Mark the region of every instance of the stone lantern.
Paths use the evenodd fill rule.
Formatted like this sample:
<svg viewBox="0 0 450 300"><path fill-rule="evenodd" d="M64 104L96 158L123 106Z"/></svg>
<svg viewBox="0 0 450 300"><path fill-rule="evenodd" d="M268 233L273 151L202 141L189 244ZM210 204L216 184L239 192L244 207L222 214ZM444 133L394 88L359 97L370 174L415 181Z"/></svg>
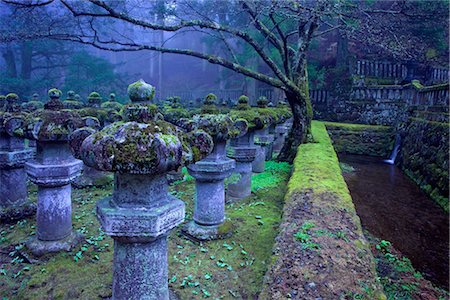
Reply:
<svg viewBox="0 0 450 300"><path fill-rule="evenodd" d="M183 221L185 212L183 202L168 194L167 172L203 158L211 152L213 145L212 137L203 132L194 132L187 134L168 122L161 121L150 102L154 94L154 88L142 81L129 86L128 92L132 103L124 108L126 122L118 122L110 125L84 139L83 134L73 133L83 141L73 143L80 145L80 154L85 164L99 170L114 172L114 190L112 196L99 201L97 205L97 216L104 231L114 239L113 282L113 299L169 299L168 281L167 236L171 230Z"/></svg>
<svg viewBox="0 0 450 300"><path fill-rule="evenodd" d="M21 107L22 111L31 112L35 111L39 109L42 109L44 105L40 100L39 102L39 98L38 94L34 93L30 101L25 102L21 104Z"/></svg>
<svg viewBox="0 0 450 300"><path fill-rule="evenodd" d="M101 104L101 108L107 110L107 111L112 110L118 112L121 110L122 106L123 105L116 101L116 96L114 93L110 93L109 98L109 100Z"/></svg>
<svg viewBox="0 0 450 300"><path fill-rule="evenodd" d="M72 156L68 143L70 133L83 125L81 117L75 112L67 110L62 110L64 104L60 101L61 91L52 88L49 92L50 101L45 104L44 109L28 115L24 120L24 136L37 141L37 152L35 160L26 162L26 170L31 181L38 186L37 213L37 221L36 236L26 242L27 247L36 255L40 255L51 252L70 251L82 238L80 234L72 231L71 181L79 175L83 163Z"/></svg>
<svg viewBox="0 0 450 300"><path fill-rule="evenodd" d="M276 152L280 152L283 146L284 142L289 130L289 129L284 123L282 124L278 124L275 128L275 138L273 147L273 151Z"/></svg>
<svg viewBox="0 0 450 300"><path fill-rule="evenodd" d="M98 92L91 92L88 97L87 99L87 103L89 107L98 108L100 108L102 102L102 98Z"/></svg>
<svg viewBox="0 0 450 300"><path fill-rule="evenodd" d="M98 170L87 165L83 163L83 169L81 175L74 179L72 183L74 188L81 189L94 186L97 187L101 187L106 186L112 183L113 179L113 175L111 173ZM84 125L83 130L77 130L76 132L81 135L85 138L89 135L93 134L101 129L100 122L94 117L84 117L83 120ZM78 137L74 138L71 134L69 142L74 158L81 159L79 152L80 145L72 145L73 141L78 141L81 139Z"/></svg>
<svg viewBox="0 0 450 300"><path fill-rule="evenodd" d="M205 97L201 111L202 114L218 114L219 112L219 110L216 105L217 100L217 96L214 94L210 93Z"/></svg>
<svg viewBox="0 0 450 300"><path fill-rule="evenodd" d="M67 92L67 95L66 100L63 101L64 108L69 109L80 109L84 107L84 102L83 104L79 98L79 94L77 98L76 96L78 95L73 91L71 90Z"/></svg>
<svg viewBox="0 0 450 300"><path fill-rule="evenodd" d="M13 221L34 214L36 208L35 204L28 200L27 195L27 178L24 166L26 162L34 157L34 151L26 146L25 148L24 137L15 137L14 132L17 128L21 129L17 122L21 123L20 117L24 115L23 113L13 112L8 111L6 112L0 112L0 221ZM14 97L10 101L18 100L18 98Z"/></svg>
<svg viewBox="0 0 450 300"><path fill-rule="evenodd" d="M178 126L181 125L181 121L192 116L191 112L186 109L181 105L179 97L175 96L176 97L169 97L170 104L164 107L163 112L164 120ZM172 183L179 180L182 180L184 177L181 166L179 169L170 171L168 172L167 176L169 183Z"/></svg>
<svg viewBox="0 0 450 300"><path fill-rule="evenodd" d="M264 97L260 97L257 101L258 106L257 111L269 117L270 122L262 128L255 131L255 144L260 146L259 150L253 163L252 168L253 172L258 173L264 172L265 166L265 161L272 159L272 155L273 135L269 134L269 130L270 126L275 123L273 119L274 113L268 110L268 105L269 101ZM269 109L273 111L273 108Z"/></svg>
<svg viewBox="0 0 450 300"><path fill-rule="evenodd" d="M243 136L231 139L227 151L227 156L235 160L236 162L236 166L234 173L238 175L238 181L228 184L228 193L229 201L233 201L250 196L251 192L252 163L255 159L259 146L254 145L254 136L255 130L261 129L267 126L268 118L264 115L259 114L255 109L251 108L248 104L248 97L242 96L238 99L238 103L235 110L230 111L230 116L234 119L245 119L248 123L248 132Z"/></svg>
<svg viewBox="0 0 450 300"><path fill-rule="evenodd" d="M203 115L195 115L192 120L192 124L196 128L204 131L211 135L214 141L214 148L211 154L204 159L192 164L187 167L189 174L195 178L196 182L196 195L193 220L183 228L183 232L190 237L199 240L209 240L228 237L231 233L231 226L223 225L225 218L225 196L224 179L230 176L235 166L235 160L226 157L226 141L231 138L236 138L244 135L247 131L248 126L246 120L237 120L235 123L229 116L220 114L218 115L207 114Z"/></svg>

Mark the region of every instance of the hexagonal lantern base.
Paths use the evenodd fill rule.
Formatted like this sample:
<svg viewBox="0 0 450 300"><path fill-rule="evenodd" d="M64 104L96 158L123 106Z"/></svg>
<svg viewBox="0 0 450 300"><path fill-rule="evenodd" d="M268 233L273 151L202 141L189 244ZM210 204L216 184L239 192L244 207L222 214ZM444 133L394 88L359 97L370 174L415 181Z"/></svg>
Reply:
<svg viewBox="0 0 450 300"><path fill-rule="evenodd" d="M185 208L184 203L172 196L167 195L166 199L161 199L150 207L118 207L112 197L101 200L97 203L97 216L104 231L114 239L114 258L113 293L114 299L169 299L168 280L167 237L168 232L184 220Z"/></svg>

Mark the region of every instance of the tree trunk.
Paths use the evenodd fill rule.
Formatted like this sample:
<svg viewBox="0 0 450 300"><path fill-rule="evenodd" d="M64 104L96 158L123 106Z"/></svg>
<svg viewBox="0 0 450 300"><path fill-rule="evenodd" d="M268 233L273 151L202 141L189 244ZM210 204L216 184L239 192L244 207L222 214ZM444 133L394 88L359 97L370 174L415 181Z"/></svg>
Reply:
<svg viewBox="0 0 450 300"><path fill-rule="evenodd" d="M307 99L301 95L293 93L286 92L286 97L290 105L293 115L293 124L290 130L278 157L278 161L284 161L292 163L297 153L297 149L300 144L307 142L310 132L311 116L308 110L309 97Z"/></svg>
<svg viewBox="0 0 450 300"><path fill-rule="evenodd" d="M32 62L32 46L30 41L26 41L21 44L20 48L21 54L21 75L22 79L28 80L31 78Z"/></svg>
<svg viewBox="0 0 450 300"><path fill-rule="evenodd" d="M17 76L17 70L16 66L15 57L13 50L12 51L11 47L7 46L7 47L4 53L3 52L3 57L6 63L6 72L8 77L16 78Z"/></svg>
<svg viewBox="0 0 450 300"><path fill-rule="evenodd" d="M297 149L300 144L308 142L311 137L311 123L313 115L312 108L309 96L309 90L306 57L302 63L302 67L299 73L297 83L301 92L286 91L285 94L292 111L293 117L293 124L290 130L278 157L278 161L285 161L291 163L293 162L297 153Z"/></svg>

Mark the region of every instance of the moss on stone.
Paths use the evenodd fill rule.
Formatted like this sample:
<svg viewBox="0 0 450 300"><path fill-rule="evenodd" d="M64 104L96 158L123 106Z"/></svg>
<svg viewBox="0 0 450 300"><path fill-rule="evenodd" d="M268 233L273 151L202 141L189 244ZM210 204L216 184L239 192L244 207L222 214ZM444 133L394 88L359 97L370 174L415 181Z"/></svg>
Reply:
<svg viewBox="0 0 450 300"><path fill-rule="evenodd" d="M374 260L366 241L347 186L342 176L337 157L323 123L313 122L311 127L315 143L300 144L294 163L294 169L288 185L283 211L282 230L276 239L274 250L276 257L266 276L266 286L259 298L264 299L284 299L292 296L290 287L296 286L296 295L299 299L322 298L326 299L343 298L347 295L359 295L364 299L374 299L374 295L382 294L382 288L377 279ZM308 224L313 224L303 242L294 237ZM345 239L339 237L337 229L345 231ZM305 282L314 282L316 288L312 289ZM299 261L307 261L307 264L298 264ZM355 246L355 241L360 241L359 246ZM361 282L366 283L362 287Z"/></svg>
<svg viewBox="0 0 450 300"><path fill-rule="evenodd" d="M141 79L129 85L127 91L129 97L131 101L136 102L150 102L154 98L155 92L155 88L151 85L146 83L144 80Z"/></svg>
<svg viewBox="0 0 450 300"><path fill-rule="evenodd" d="M393 149L395 138L395 134L393 128L388 126L355 124L324 122L324 123L331 138L335 149L339 153L344 153L366 155L383 157L387 158Z"/></svg>

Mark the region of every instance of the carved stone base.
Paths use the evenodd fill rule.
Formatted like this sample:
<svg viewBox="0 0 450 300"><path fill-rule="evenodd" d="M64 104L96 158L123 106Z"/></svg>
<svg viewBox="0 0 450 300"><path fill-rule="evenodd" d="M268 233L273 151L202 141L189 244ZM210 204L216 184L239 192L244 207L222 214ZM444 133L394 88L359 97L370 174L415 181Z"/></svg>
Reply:
<svg viewBox="0 0 450 300"><path fill-rule="evenodd" d="M193 221L190 221L183 226L181 232L190 239L197 241L205 241L212 240L223 239L227 238L231 236L233 232L233 226L230 221L226 221L219 225L202 225L198 224Z"/></svg>
<svg viewBox="0 0 450 300"><path fill-rule="evenodd" d="M46 241L40 240L35 236L29 239L26 243L27 248L36 256L41 256L50 253L54 253L58 252L65 251L69 252L84 240L84 236L77 232L72 232L69 236L63 239L55 241Z"/></svg>

